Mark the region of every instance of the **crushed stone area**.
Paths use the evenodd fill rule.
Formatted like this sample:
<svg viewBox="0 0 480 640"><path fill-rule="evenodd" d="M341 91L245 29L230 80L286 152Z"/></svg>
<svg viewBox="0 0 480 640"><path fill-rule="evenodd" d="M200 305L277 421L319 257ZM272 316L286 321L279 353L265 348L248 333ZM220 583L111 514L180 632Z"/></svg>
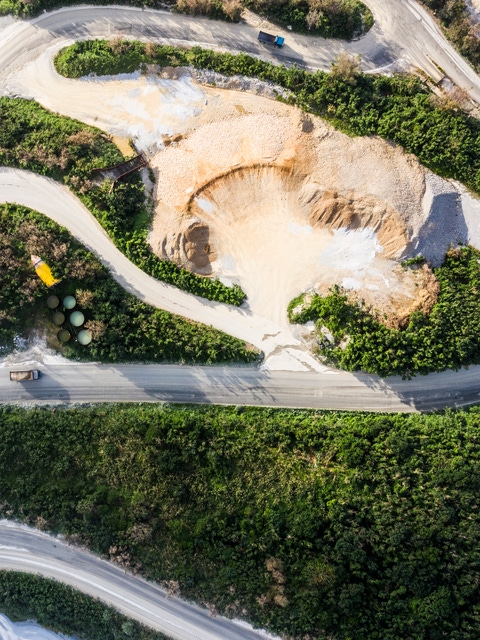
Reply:
<svg viewBox="0 0 480 640"><path fill-rule="evenodd" d="M227 79L214 72L199 72L183 68L123 76L68 80L57 75L51 62L56 50L52 48L10 78L3 92L34 98L48 108L99 127L110 133L125 154L129 152L129 139L137 150L147 152L156 180L148 186L155 200L155 215L148 239L157 254L207 277L218 277L227 284L238 283L248 295L246 305L252 312L287 327L286 305L302 291L326 291L336 283L344 287L354 299L362 299L392 326L400 326L414 309L428 310L435 301L437 287L429 269L404 270L400 261L421 254L436 267L451 245L471 243L480 248L480 201L455 184L432 174L401 149L378 138L349 138L320 120L270 98L281 94L280 87L239 76Z"/></svg>
<svg viewBox="0 0 480 640"><path fill-rule="evenodd" d="M64 357L54 350L48 347L46 337L39 335L32 335L27 339L20 338L15 341L15 346L14 350L7 354L2 356L0 351L0 368L8 368L12 366L22 366L26 368L34 368L39 365L62 364L62 365L69 364L75 365L75 362Z"/></svg>

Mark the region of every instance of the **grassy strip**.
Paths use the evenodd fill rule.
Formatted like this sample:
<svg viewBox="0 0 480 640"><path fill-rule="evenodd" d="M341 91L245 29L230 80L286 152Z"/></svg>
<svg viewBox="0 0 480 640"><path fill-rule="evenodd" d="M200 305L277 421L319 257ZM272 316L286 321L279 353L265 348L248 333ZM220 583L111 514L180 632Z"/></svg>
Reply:
<svg viewBox="0 0 480 640"><path fill-rule="evenodd" d="M17 337L28 334L31 329L45 330L50 344L69 358L110 362L128 361L214 363L235 361L250 362L257 357L256 352L246 348L243 342L214 329L176 316L143 303L120 287L97 259L70 236L69 232L44 216L15 205L0 205L0 353L11 350ZM63 281L54 288L60 297L71 293L75 296L86 317L86 326L95 338L88 347L83 347L72 341L62 346L55 338L56 330L46 304L47 290L33 271L30 260L30 253L41 255Z"/></svg>
<svg viewBox="0 0 480 640"><path fill-rule="evenodd" d="M39 624L56 632L75 636L89 640L167 640L167 636L154 631L119 613L113 608L64 584L34 575L0 570L0 611L13 621L36 620Z"/></svg>
<svg viewBox="0 0 480 640"><path fill-rule="evenodd" d="M436 415L384 415L243 408L104 405L73 410L0 408L0 482L1 514L21 516L36 526L66 532L87 542L91 548L117 559L159 581L168 580L170 588L232 616L240 616L296 639L305 637L368 640L447 638L451 640L477 640L480 634L480 614L477 587L479 576L480 410Z"/></svg>
<svg viewBox="0 0 480 640"><path fill-rule="evenodd" d="M459 180L480 194L480 122L466 114L450 101L443 102L431 94L417 77L404 75L387 77L361 73L354 65L338 64L331 73L320 72L312 73L293 67L289 69L256 59L244 54L217 53L197 47L187 50L169 46L144 45L137 42L110 43L102 40L77 43L61 51L54 60L58 72L68 77L78 77L92 73L101 74L133 71L143 64L156 64L160 66L192 65L197 68L214 70L228 76L238 74L257 77L274 82L291 92L291 103L327 119L339 129L353 136L377 135L403 146L407 152L414 153L423 164L438 174Z"/></svg>
<svg viewBox="0 0 480 640"><path fill-rule="evenodd" d="M111 194L109 182L98 185L91 181L91 172L94 167L110 166L124 159L115 145L99 130L69 118L51 113L33 101L0 97L0 165L27 169L63 182L72 189L104 227L118 248L134 263L152 276L189 292L209 299L240 306L246 297L239 286L227 287L217 279L202 278L166 260L159 259L151 250L147 242L147 229L150 216L145 202L144 185L138 173L132 174L117 183Z"/></svg>
<svg viewBox="0 0 480 640"><path fill-rule="evenodd" d="M338 288L326 297L315 294L305 305L303 295L291 302L289 306L289 317L292 322L299 323L315 321L318 328L318 352L332 364L351 371L359 369L384 376L395 374L406 376L456 368L480 362L480 252L469 247L449 251L442 266L434 270L441 287L438 301L427 317L419 311L412 314L406 327L402 329L387 328L368 309L348 302L347 296ZM322 334L321 327L327 327L334 339L333 343Z"/></svg>

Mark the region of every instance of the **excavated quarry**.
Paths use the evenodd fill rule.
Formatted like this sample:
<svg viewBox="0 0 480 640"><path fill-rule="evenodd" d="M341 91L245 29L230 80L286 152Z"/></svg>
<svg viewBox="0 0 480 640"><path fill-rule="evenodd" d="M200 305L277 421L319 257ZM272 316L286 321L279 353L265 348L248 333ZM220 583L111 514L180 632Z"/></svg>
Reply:
<svg viewBox="0 0 480 640"><path fill-rule="evenodd" d="M326 292L338 283L352 298L362 300L388 325L402 325L414 309L430 310L438 292L435 280L429 268L404 270L399 262L422 253L434 265L440 264L450 245L480 242L476 200L451 183L431 174L401 149L376 138L349 138L315 117L271 99L282 90L253 79L221 77L213 72L193 72L187 69L167 69L121 78L85 78L81 80L63 79L54 71L51 50L9 78L9 92L36 98L46 107L105 129L129 151L129 139L148 156L156 178L154 187L155 213L149 239L154 252L204 276L221 278L226 283L239 283L248 296L246 305L256 314L286 327L288 303L302 291Z"/></svg>
<svg viewBox="0 0 480 640"><path fill-rule="evenodd" d="M420 253L437 265L450 245L462 240L462 232L450 220L445 231L437 219L439 198L454 220L458 198L455 189L426 171L412 156L377 138L349 138L322 121L295 108L246 93L204 88L207 99L215 101L215 108L196 118L191 128L182 130L182 137L160 149L150 161L156 175L156 211L149 239L154 252L206 277L220 277L224 282L238 283L248 295L247 305L255 312L284 324L289 301L303 291L327 292L335 283L343 287L352 299L362 300L389 326L401 326L416 308L428 312L438 296L438 285L429 266L407 270L399 263Z"/></svg>

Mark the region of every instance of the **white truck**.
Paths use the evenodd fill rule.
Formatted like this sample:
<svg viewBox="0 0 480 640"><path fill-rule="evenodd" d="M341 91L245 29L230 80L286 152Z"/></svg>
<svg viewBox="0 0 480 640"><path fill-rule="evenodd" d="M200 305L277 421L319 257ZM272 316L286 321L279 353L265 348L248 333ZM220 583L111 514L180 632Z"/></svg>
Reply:
<svg viewBox="0 0 480 640"><path fill-rule="evenodd" d="M42 375L40 370L24 370L22 371L10 371L10 380L22 382L27 381L34 380L38 380Z"/></svg>

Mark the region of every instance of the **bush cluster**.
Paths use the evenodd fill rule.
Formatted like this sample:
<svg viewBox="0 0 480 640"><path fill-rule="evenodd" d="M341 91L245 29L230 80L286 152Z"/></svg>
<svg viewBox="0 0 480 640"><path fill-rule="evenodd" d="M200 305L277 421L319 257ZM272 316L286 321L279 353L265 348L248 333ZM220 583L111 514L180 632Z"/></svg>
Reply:
<svg viewBox="0 0 480 640"><path fill-rule="evenodd" d="M73 410L0 408L0 490L2 514L20 515L33 525L69 533L111 558L117 558L154 579L176 585L182 595L233 617L241 617L288 637L381 640L444 638L448 640L477 640L480 635L480 614L478 604L480 502L480 411L428 415L382 415L270 409L137 405L105 405Z"/></svg>
<svg viewBox="0 0 480 640"><path fill-rule="evenodd" d="M303 295L289 304L289 317L292 322L303 323L315 320L319 331L318 352L333 364L351 371L360 370L385 376L396 374L406 376L450 369L480 363L480 252L469 247L449 251L441 268L433 270L440 284L439 298L428 317L419 311L411 315L407 326L402 329L387 328L371 311L358 304L349 303L347 295L337 287L324 297L315 294L309 302L303 306ZM334 338L333 344L320 332L323 327L327 328Z"/></svg>

